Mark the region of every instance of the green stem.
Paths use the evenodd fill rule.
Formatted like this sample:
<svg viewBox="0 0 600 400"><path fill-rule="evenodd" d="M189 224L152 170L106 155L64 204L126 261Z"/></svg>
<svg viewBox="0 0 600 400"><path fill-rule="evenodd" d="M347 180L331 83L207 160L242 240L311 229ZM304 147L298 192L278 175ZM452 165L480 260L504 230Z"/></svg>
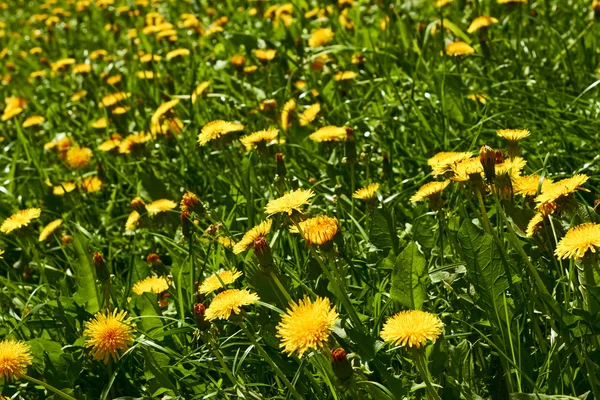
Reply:
<svg viewBox="0 0 600 400"><path fill-rule="evenodd" d="M426 386L426 390L430 399L437 400L442 400L433 386L432 381L427 365L424 355L424 348L422 349L412 349L413 360L418 371Z"/></svg>
<svg viewBox="0 0 600 400"><path fill-rule="evenodd" d="M213 353L219 362L221 366L227 375L234 386L238 385L237 384L237 380L225 362L218 348L218 346L214 338L209 332L206 336L207 336L212 348L213 348Z"/></svg>
<svg viewBox="0 0 600 400"><path fill-rule="evenodd" d="M34 378L27 375L23 375L22 378L31 382L37 385L43 386L46 389L54 393L64 399L69 400L76 400L75 398L65 393L60 390L49 384Z"/></svg>
<svg viewBox="0 0 600 400"><path fill-rule="evenodd" d="M261 355L267 362L275 372L276 374L296 399L304 399L283 373L281 370L270 357L259 343L255 337L250 331L243 321L240 325L241 328L257 350Z"/></svg>
<svg viewBox="0 0 600 400"><path fill-rule="evenodd" d="M286 290L277 276L274 272L272 268L269 268L269 273L271 278L279 289L288 302L289 303L293 303L293 301L287 290Z"/></svg>

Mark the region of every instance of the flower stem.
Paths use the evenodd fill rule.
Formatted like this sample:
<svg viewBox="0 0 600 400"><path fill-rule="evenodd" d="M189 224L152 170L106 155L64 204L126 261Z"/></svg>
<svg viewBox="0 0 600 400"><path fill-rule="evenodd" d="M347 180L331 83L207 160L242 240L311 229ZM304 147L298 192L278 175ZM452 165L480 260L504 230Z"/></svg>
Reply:
<svg viewBox="0 0 600 400"><path fill-rule="evenodd" d="M209 333L205 336L207 336L212 348L213 348L213 353L221 365L221 366L235 387L237 384L237 380L225 362L221 354L217 344L213 336Z"/></svg>
<svg viewBox="0 0 600 400"><path fill-rule="evenodd" d="M240 325L241 328L257 350L261 355L267 362L275 372L279 378L285 385L291 393L296 399L303 399L296 389L287 378L258 342L254 335L250 331L246 325L243 321Z"/></svg>
<svg viewBox="0 0 600 400"><path fill-rule="evenodd" d="M429 399L438 400L442 400L433 386L432 381L426 362L424 355L424 349L412 349L413 360L418 371L426 386L426 389Z"/></svg>
<svg viewBox="0 0 600 400"><path fill-rule="evenodd" d="M59 396L64 399L69 400L76 400L75 398L65 393L60 390L49 384L34 378L27 375L23 375L22 378L27 380L37 385L43 386L43 387Z"/></svg>
<svg viewBox="0 0 600 400"><path fill-rule="evenodd" d="M293 303L293 301L290 295L274 272L272 268L271 269L270 267L269 272L271 278L279 289L288 302L289 303Z"/></svg>

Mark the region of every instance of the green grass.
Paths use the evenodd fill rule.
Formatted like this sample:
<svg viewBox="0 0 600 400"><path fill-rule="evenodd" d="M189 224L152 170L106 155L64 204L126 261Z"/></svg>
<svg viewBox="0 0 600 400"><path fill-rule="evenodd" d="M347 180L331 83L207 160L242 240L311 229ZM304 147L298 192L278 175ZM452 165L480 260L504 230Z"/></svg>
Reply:
<svg viewBox="0 0 600 400"><path fill-rule="evenodd" d="M56 4L10 1L0 11L3 24L0 96L27 99L23 112L1 123L0 180L0 220L31 206L43 210L29 226L0 236L0 319L0 337L25 341L34 357L25 377L12 381L0 375L0 394L8 398L59 398L49 386L77 399L139 398L354 399L482 399L600 398L600 295L598 259L591 251L582 260L556 260L555 245L571 227L600 220L593 203L598 197L598 166L600 30L589 1L543 1L504 5L492 0L455 1L440 9L428 1L355 0L346 13L356 28L340 26L341 7L335 2L293 1L293 22L289 28L262 15L275 2L214 1L162 1L147 5L121 0L105 7L57 0ZM507 142L495 135L502 128L527 128L532 134L519 144L527 164L521 174L539 174L557 181L581 173L590 177L583 189L570 196L532 238L524 231L536 208L532 198L499 196L488 184L451 183L442 194L444 206L439 210L409 200L422 184L435 180L426 161L440 151L478 151L483 144L505 151ZM240 239L245 232L265 219L266 203L297 187L316 192L303 215L337 217L341 230L329 246L308 246L299 234L289 233L294 219L278 213L268 237L274 263L260 262L252 249L236 255L216 238ZM325 346L296 357L282 353L276 328L289 300L328 297L340 315ZM196 295L197 286L220 269L243 271L243 277L228 286L257 293L261 300L230 320L217 320L206 330L197 330L193 304L209 306L214 295ZM105 307L127 311L137 327L135 342L109 365L93 359L85 345L84 324ZM440 317L444 334L418 352L384 343L379 333L387 319L399 311L418 308ZM177 208L150 218L145 212L133 233L124 231L133 198L179 200L187 190L199 196L205 212L192 214L191 234L183 235ZM162 103L180 98L170 115L183 121L182 132L157 136L126 154L99 151L98 146L112 136L151 130L151 116ZM57 150L44 150L44 144L65 136L94 153L87 167L70 169ZM206 123L219 119L243 123L246 129L200 147L196 137ZM238 137L267 128L280 128L280 142L247 153ZM327 125L352 127L355 141L315 144L307 135ZM176 42L142 32L149 12L158 12L179 32ZM167 273L171 283L168 293L134 295L132 285L148 276ZM44 181L56 186L95 175L105 183L101 190L90 194L81 187L58 197ZM342 381L334 371L330 349L343 347L354 369L351 378ZM132 96L119 103L131 109L118 116L100 105L102 97L121 90ZM73 65L53 74L50 63L68 57L93 66L89 74L72 74ZM311 49L306 45L312 30L331 27L336 37L323 47ZM472 20L483 14L499 19L485 34L466 32ZM446 56L445 45L458 40L470 43L476 53L462 57ZM372 203L351 198L353 191L370 183L382 184ZM281 127L280 109L293 97L299 106L287 131ZM298 113L318 101L322 111L309 126L299 126ZM41 228L59 217L65 221L45 242L37 241ZM34 14L51 14L58 6L66 11L54 26L35 20ZM277 49L277 57L263 65L252 52L260 47ZM94 252L102 253L111 278L103 282L93 260ZM238 53L246 57L245 66L257 65L253 74L234 67L229 60ZM184 12L199 19L198 29L178 27ZM221 17L229 17L221 33L201 35ZM167 61L165 55L178 47L191 50L188 56ZM204 80L212 83L193 105L191 93ZM40 126L22 127L25 118L38 114L46 119ZM162 55L161 62L141 63L139 52ZM335 72L356 71L352 81L334 81ZM307 10L331 6L321 17L304 18ZM89 60L90 51L105 49L110 59ZM142 81L135 74L148 69L161 77ZM330 58L321 70L311 67L322 54ZM153 252L164 262L154 267L145 260ZM104 76L123 75L120 83L108 86ZM91 127L101 116L110 119L105 129ZM285 175L277 165L275 153L284 155ZM70 96L83 89L88 95L75 103ZM264 100L276 100L275 109L260 109ZM468 99L471 94L485 94L485 104ZM31 72L45 70L47 76L29 80ZM364 64L351 63L355 53L364 55ZM127 37L135 27L138 38ZM36 46L42 54L28 54Z"/></svg>

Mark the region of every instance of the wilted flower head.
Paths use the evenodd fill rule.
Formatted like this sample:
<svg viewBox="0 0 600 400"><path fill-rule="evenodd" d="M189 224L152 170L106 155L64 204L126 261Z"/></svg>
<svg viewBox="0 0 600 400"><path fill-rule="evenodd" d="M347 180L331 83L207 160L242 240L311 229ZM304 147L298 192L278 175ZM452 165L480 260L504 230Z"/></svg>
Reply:
<svg viewBox="0 0 600 400"><path fill-rule="evenodd" d="M268 219L262 222L248 231L238 243L234 245L233 250L234 254L238 254L250 248L253 244L256 239L260 237L264 237L270 232L272 225L272 219Z"/></svg>
<svg viewBox="0 0 600 400"><path fill-rule="evenodd" d="M242 273L238 271L235 268L230 271L224 271L214 274L205 280L200 286L198 292L204 294L208 294L218 290L226 286L235 282L238 278L242 276Z"/></svg>
<svg viewBox="0 0 600 400"><path fill-rule="evenodd" d="M0 231L4 233L9 233L22 227L27 226L34 219L38 218L41 214L41 209L37 208L29 208L27 209L21 210L13 214L4 221L0 227Z"/></svg>
<svg viewBox="0 0 600 400"><path fill-rule="evenodd" d="M298 189L287 193L281 197L268 202L265 208L266 215L272 215L278 213L286 213L290 216L293 211L300 211L301 207L306 204L315 194L312 190Z"/></svg>
<svg viewBox="0 0 600 400"><path fill-rule="evenodd" d="M427 341L435 341L442 333L443 324L438 317L430 313L418 310L410 310L406 311L402 311L389 318L384 325L380 336L387 342L405 347L418 348L427 344Z"/></svg>
<svg viewBox="0 0 600 400"><path fill-rule="evenodd" d="M210 321L218 318L227 320L233 314L239 314L243 306L253 304L260 300L258 295L247 290L229 289L218 294L211 302L205 313L206 319Z"/></svg>
<svg viewBox="0 0 600 400"><path fill-rule="evenodd" d="M277 335L281 340L280 348L289 355L296 353L300 358L308 349L318 349L322 348L329 338L334 325L338 317L335 306L332 306L328 298L317 297L313 303L308 297L305 297L297 303L291 303L289 308L286 311L277 327Z"/></svg>
<svg viewBox="0 0 600 400"><path fill-rule="evenodd" d="M31 347L27 344L21 341L17 341L12 339L4 339L0 344L0 378L4 379L5 377L8 381L12 381L16 378L20 378L27 373L27 367L32 364Z"/></svg>
<svg viewBox="0 0 600 400"><path fill-rule="evenodd" d="M85 325L84 335L88 338L84 346L92 348L91 352L96 360L102 360L107 364L111 356L115 362L118 358L119 351L126 351L132 343L135 337L135 328L131 319L126 317L126 311L118 311L116 308L112 313L100 311L96 314L92 320L88 321Z"/></svg>
<svg viewBox="0 0 600 400"><path fill-rule="evenodd" d="M200 200L199 199L195 194L189 191L187 191L183 196L180 205L181 210L192 210L198 205Z"/></svg>
<svg viewBox="0 0 600 400"><path fill-rule="evenodd" d="M600 246L600 225L593 223L585 223L578 226L571 228L557 244L555 251L555 254L558 259L572 258L576 259L583 258L588 251L596 254L596 247Z"/></svg>

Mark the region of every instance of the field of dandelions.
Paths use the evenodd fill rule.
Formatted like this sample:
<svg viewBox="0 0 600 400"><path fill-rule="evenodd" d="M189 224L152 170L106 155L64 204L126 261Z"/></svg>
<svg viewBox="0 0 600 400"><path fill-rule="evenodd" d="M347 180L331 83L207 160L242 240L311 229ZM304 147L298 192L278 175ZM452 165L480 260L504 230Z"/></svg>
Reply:
<svg viewBox="0 0 600 400"><path fill-rule="evenodd" d="M600 157L600 0L295 0L291 2L226 0L5 0L0 5L0 293L0 399L374 399L498 399L521 400L600 399L600 198L598 189Z"/></svg>

